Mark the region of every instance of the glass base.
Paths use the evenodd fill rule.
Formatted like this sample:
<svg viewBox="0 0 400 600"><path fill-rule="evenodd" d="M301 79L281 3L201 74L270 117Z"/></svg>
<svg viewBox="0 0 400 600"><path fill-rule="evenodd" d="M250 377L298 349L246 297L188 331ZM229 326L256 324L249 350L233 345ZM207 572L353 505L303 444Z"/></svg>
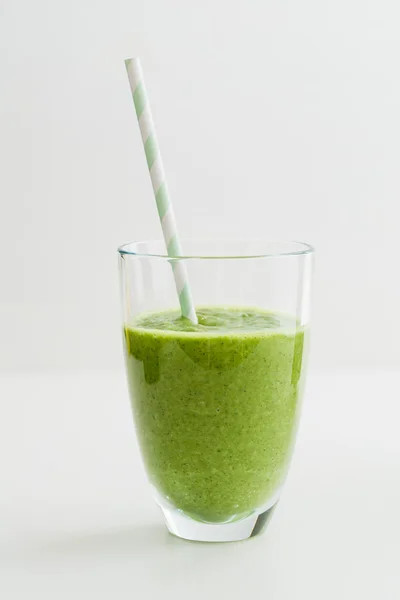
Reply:
<svg viewBox="0 0 400 600"><path fill-rule="evenodd" d="M270 519L277 503L261 513L252 513L248 516L236 521L220 524L206 523L195 520L186 515L182 512L172 507L160 506L165 518L168 529L173 535L187 540L203 542L226 542L241 541L259 534L264 530Z"/></svg>

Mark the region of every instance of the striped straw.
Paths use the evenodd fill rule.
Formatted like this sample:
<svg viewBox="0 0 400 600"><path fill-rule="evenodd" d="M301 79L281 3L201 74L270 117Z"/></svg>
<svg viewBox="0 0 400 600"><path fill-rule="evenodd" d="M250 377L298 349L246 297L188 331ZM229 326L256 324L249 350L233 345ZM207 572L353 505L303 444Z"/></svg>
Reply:
<svg viewBox="0 0 400 600"><path fill-rule="evenodd" d="M125 64L138 120L147 161L164 238L166 244L168 256L175 257L182 255L173 208L169 197L164 169L158 144L139 59L136 57L125 60ZM182 314L196 324L198 322L191 295L186 268L183 261L173 261L172 266Z"/></svg>

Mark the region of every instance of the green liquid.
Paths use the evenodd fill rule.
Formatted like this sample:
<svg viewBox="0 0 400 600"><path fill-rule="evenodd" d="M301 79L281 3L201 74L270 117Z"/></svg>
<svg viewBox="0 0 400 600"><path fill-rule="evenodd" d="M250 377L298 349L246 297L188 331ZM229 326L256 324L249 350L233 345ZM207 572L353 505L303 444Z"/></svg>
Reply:
<svg viewBox="0 0 400 600"><path fill-rule="evenodd" d="M194 325L173 310L140 316L131 327L125 329L127 368L133 411L141 450L150 479L160 493L179 509L198 519L210 522L224 522L248 513L264 505L276 495L285 478L297 427L305 332L292 317L248 308L231 308L207 307L196 310L200 324Z"/></svg>

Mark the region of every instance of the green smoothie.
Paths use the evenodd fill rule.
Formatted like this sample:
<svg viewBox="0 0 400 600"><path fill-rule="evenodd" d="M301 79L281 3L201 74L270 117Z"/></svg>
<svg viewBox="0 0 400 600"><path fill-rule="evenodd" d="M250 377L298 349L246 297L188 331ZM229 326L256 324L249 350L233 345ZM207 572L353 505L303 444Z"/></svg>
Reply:
<svg viewBox="0 0 400 600"><path fill-rule="evenodd" d="M195 326L176 311L142 314L125 331L126 359L132 406L141 450L150 480L164 499L191 517L206 522L220 523L244 516L272 501L279 491L287 472L298 421L305 332L291 316L251 308L221 307L197 308L199 324Z"/></svg>

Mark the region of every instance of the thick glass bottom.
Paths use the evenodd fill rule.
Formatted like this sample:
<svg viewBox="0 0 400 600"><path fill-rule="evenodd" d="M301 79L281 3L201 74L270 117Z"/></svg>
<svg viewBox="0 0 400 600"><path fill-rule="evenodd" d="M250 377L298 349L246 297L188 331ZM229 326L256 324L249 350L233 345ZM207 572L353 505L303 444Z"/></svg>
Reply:
<svg viewBox="0 0 400 600"><path fill-rule="evenodd" d="M254 512L241 519L225 523L205 523L194 519L173 507L160 505L162 511L169 531L174 535L187 540L203 542L226 542L241 541L259 534L264 530L270 519L277 503L260 513Z"/></svg>

